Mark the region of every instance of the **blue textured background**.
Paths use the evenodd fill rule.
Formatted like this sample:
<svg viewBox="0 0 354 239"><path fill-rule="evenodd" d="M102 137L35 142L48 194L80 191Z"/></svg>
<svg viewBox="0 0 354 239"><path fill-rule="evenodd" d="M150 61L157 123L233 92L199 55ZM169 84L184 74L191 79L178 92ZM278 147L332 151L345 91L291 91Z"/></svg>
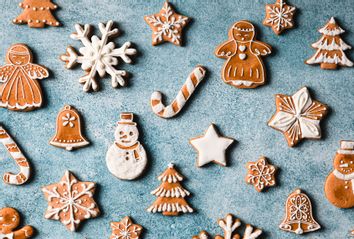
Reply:
<svg viewBox="0 0 354 239"><path fill-rule="evenodd" d="M298 7L295 28L278 37L271 29L262 25L265 4L274 1L240 0L171 1L179 13L192 17L193 21L185 32L185 47L177 47L171 44L151 47L151 31L142 16L158 12L164 1L55 0L61 9L54 13L63 26L58 28L31 29L24 25L14 25L10 21L21 12L16 0L1 0L0 37L0 59L3 64L7 48L13 43L22 42L28 44L35 54L35 62L49 67L51 78L40 81L45 97L44 107L36 111L24 113L0 109L0 120L19 143L31 162L34 169L33 176L28 184L19 187L0 184L0 207L10 206L18 209L23 215L25 224L33 225L38 231L36 238L62 239L67 238L108 238L111 232L109 223L128 215L145 228L144 239L171 239L190 238L204 228L214 234L223 232L216 224L216 220L231 212L245 223L249 223L265 230L264 238L298 238L293 234L277 229L284 216L284 204L288 194L298 187L306 191L312 200L316 218L323 228L319 231L308 234L303 238L347 238L349 229L354 229L354 209L345 210L337 209L326 200L323 189L326 176L332 169L332 161L341 139L354 139L354 124L353 69L341 69L337 71L325 71L317 67L305 65L304 61L316 52L309 46L322 36L316 30L324 25L331 16L335 16L347 33L343 37L350 45L354 45L354 13L352 0L293 0L289 3ZM102 90L96 93L84 93L77 79L84 74L79 67L75 70L66 70L59 58L69 44L78 48L82 44L69 38L75 23L90 23L97 30L97 24L111 19L116 21L123 34L114 41L119 45L128 40L134 43L139 52L132 65L123 64L118 67L132 73L128 88L112 89L109 77L99 81ZM266 86L251 90L239 90L223 83L219 75L224 61L213 56L214 47L227 39L227 31L234 21L248 19L256 25L258 38L274 47L273 54L265 59L268 77ZM289 148L282 134L267 126L267 122L275 110L274 97L276 93L292 94L303 86L308 86L316 99L329 105L331 112L322 123L323 136L321 140L306 140L296 148ZM40 188L45 185L59 181L67 169L75 173L78 179L97 182L96 199L102 211L102 216L82 223L79 232L71 233L58 221L47 220L43 217L47 205ZM131 111L136 114L141 134L140 140L148 151L149 167L143 177L133 182L120 181L111 175L106 168L105 153L114 140L115 123L121 111ZM156 178L166 167L169 162L176 163L180 171L187 179L183 185L192 192L192 197L187 199L197 212L193 214L173 218L150 214L144 210L156 199L149 192L161 184ZM168 98L168 103L175 96L189 73L196 64L206 65L210 73L179 117L169 120L160 119L153 114L149 105L150 94L155 90L161 90ZM228 155L229 168L213 165L200 169L195 167L196 153L187 141L192 137L201 135L213 121L222 133L237 140ZM85 121L85 134L92 144L88 147L72 152L50 146L48 142L55 132L55 117L64 104L71 104L80 111ZM278 186L260 194L251 186L244 182L246 162L257 160L261 154L267 156L272 164L280 168L277 177ZM17 170L13 162L4 150L0 150L1 165L0 173ZM348 58L354 59L354 51L347 51Z"/></svg>

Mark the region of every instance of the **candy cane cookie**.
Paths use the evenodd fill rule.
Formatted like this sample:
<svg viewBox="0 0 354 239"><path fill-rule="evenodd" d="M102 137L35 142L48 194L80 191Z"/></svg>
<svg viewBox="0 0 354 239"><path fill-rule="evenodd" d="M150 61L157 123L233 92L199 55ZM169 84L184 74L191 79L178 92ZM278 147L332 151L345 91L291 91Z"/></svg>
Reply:
<svg viewBox="0 0 354 239"><path fill-rule="evenodd" d="M202 66L198 65L189 75L186 81L183 85L181 89L178 93L176 97L170 105L166 106L162 103L162 93L157 91L154 92L151 97L151 106L154 113L159 116L163 118L169 118L173 117L178 114L193 93L196 88L199 84L204 78L206 73L206 69Z"/></svg>
<svg viewBox="0 0 354 239"><path fill-rule="evenodd" d="M15 185L21 185L25 183L29 178L30 174L30 166L27 160L15 142L3 127L0 124L0 142L4 145L11 156L15 161L17 165L20 169L20 172L17 174L9 173L5 173L3 179L5 183Z"/></svg>

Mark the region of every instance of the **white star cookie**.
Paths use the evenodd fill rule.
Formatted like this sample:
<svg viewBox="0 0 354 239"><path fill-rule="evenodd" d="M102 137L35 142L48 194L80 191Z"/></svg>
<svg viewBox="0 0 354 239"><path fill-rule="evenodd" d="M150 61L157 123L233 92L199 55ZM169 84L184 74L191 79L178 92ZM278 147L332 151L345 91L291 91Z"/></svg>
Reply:
<svg viewBox="0 0 354 239"><path fill-rule="evenodd" d="M226 159L225 154L226 150L234 141L234 139L226 137L219 136L214 125L215 124L211 124L207 130L205 135L193 138L190 141L191 145L198 151L197 167L201 167L211 162L219 164L226 167Z"/></svg>

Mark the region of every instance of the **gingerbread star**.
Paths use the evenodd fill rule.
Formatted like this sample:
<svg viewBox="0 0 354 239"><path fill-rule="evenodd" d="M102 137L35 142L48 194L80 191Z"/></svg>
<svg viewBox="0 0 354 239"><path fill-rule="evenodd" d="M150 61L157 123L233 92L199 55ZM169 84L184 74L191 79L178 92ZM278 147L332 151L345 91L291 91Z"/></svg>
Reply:
<svg viewBox="0 0 354 239"><path fill-rule="evenodd" d="M130 219L131 218L127 216L124 218L119 222L113 222L111 223L112 233L110 237L110 239L139 239L141 233L143 229L143 227L137 224L133 224L132 220Z"/></svg>
<svg viewBox="0 0 354 239"><path fill-rule="evenodd" d="M95 190L95 183L91 182L80 182L70 171L66 171L60 182L46 186L42 188L45 197L48 202L48 207L44 218L62 221L61 222L71 231L75 231L79 225L81 221L92 218L97 217L100 212L98 207L93 198Z"/></svg>
<svg viewBox="0 0 354 239"><path fill-rule="evenodd" d="M275 184L275 174L276 168L272 165L268 163L265 157L261 157L257 162L248 162L246 168L247 166L248 172L246 178L246 182L250 184L253 184L255 188L258 192L260 192L266 187L274 186Z"/></svg>
<svg viewBox="0 0 354 239"><path fill-rule="evenodd" d="M180 47L182 43L181 38L183 27L188 23L190 19L185 16L177 14L173 9L170 3L167 0L159 13L150 15L144 17L144 19L153 31L152 36L152 44L153 46L157 45L166 41L174 44Z"/></svg>

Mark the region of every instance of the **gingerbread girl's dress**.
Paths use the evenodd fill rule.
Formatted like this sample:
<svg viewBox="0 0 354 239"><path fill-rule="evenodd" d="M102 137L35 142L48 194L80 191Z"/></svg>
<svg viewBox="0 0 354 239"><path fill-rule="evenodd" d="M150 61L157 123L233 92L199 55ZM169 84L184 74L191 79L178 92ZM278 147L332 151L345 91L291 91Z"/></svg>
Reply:
<svg viewBox="0 0 354 239"><path fill-rule="evenodd" d="M28 111L33 109L42 105L42 94L40 86L36 79L41 79L49 76L47 69L42 66L31 63L32 61L32 56L28 47L23 44L16 44L11 46L7 53L6 61L7 65L0 67L0 89L0 107L2 107L17 111Z"/></svg>
<svg viewBox="0 0 354 239"><path fill-rule="evenodd" d="M217 57L227 59L222 71L222 77L225 82L238 88L254 88L260 85L263 85L265 81L265 72L263 63L260 57L271 53L271 48L269 45L259 41L254 41L255 33L254 26L249 22L244 20L235 23L229 32L229 40L218 46L215 52Z"/></svg>

